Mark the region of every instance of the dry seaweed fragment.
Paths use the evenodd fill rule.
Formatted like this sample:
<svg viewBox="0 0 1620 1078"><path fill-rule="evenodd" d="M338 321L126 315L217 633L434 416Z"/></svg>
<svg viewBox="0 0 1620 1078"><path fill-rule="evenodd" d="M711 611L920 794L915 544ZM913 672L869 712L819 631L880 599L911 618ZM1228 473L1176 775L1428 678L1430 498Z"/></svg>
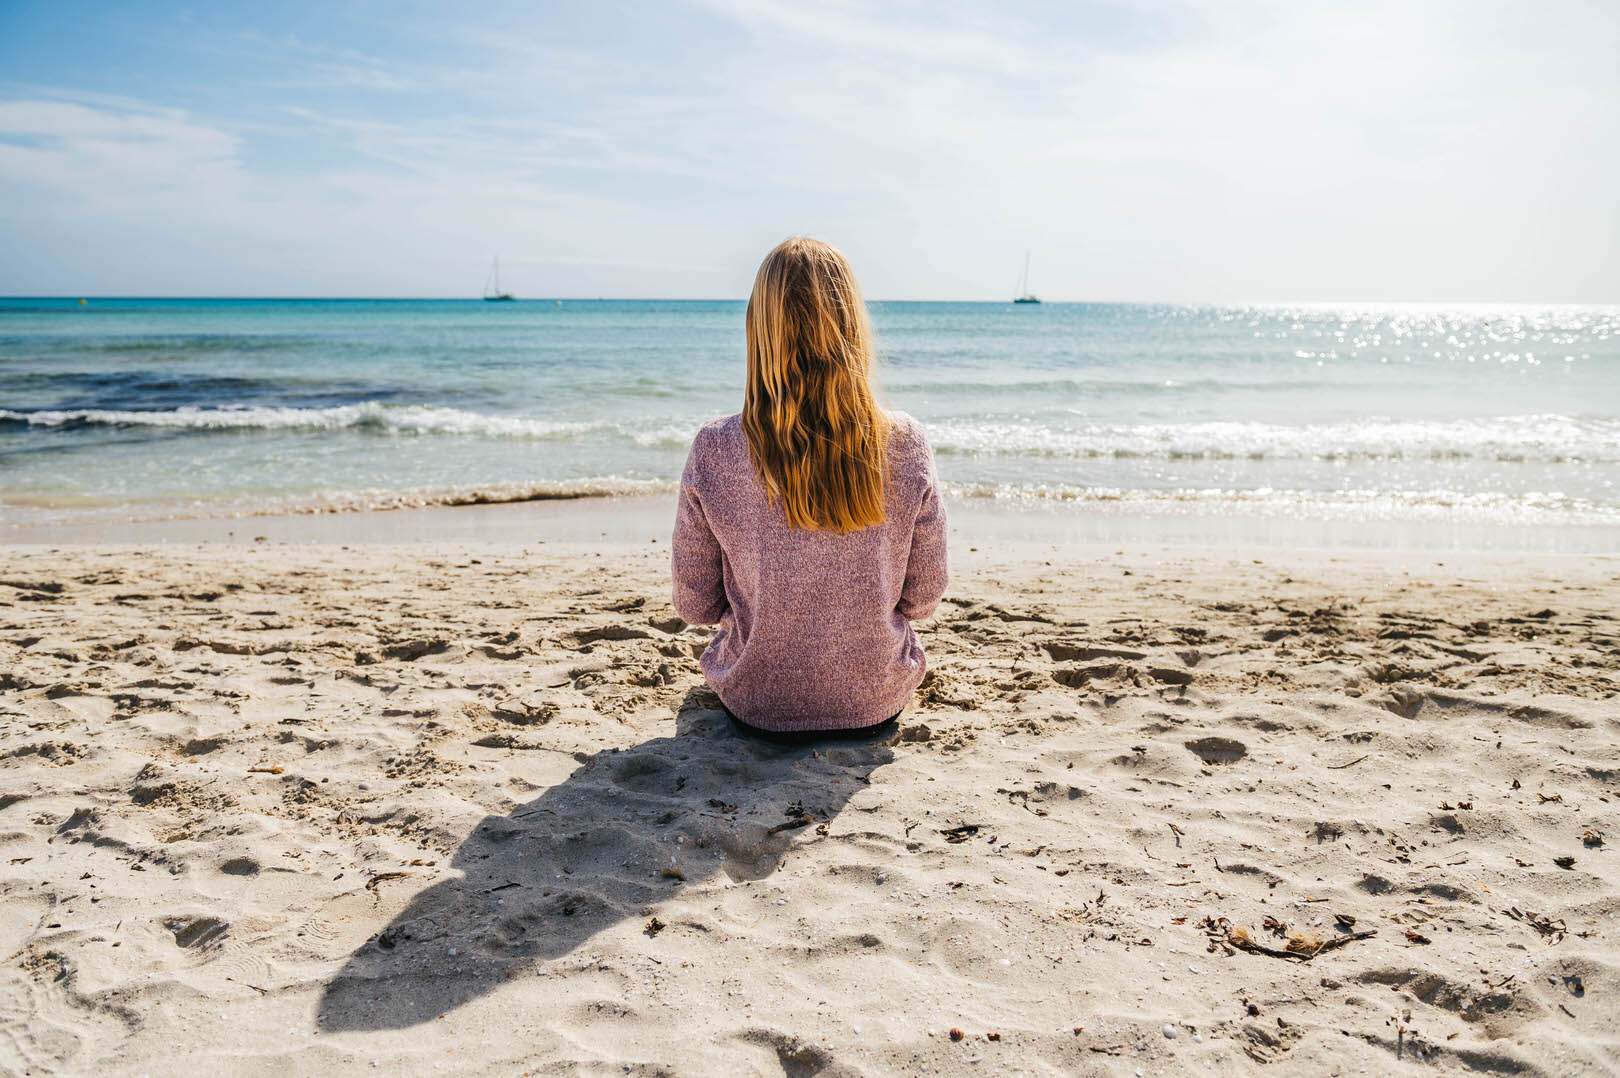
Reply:
<svg viewBox="0 0 1620 1078"><path fill-rule="evenodd" d="M1321 951L1324 941L1310 933L1299 933L1290 936L1285 946L1285 950L1291 953L1306 955L1313 955Z"/></svg>
<svg viewBox="0 0 1620 1078"><path fill-rule="evenodd" d="M941 830L937 833L944 835L947 843L963 843L970 837L977 834L982 826L977 824L964 824L951 828Z"/></svg>
<svg viewBox="0 0 1620 1078"><path fill-rule="evenodd" d="M650 937L655 936L668 926L654 916L644 927L644 933Z"/></svg>
<svg viewBox="0 0 1620 1078"><path fill-rule="evenodd" d="M1576 859L1572 856L1566 855L1554 858L1554 863L1562 868L1569 869L1575 865Z"/></svg>
<svg viewBox="0 0 1620 1078"><path fill-rule="evenodd" d="M1562 918L1555 919L1529 911L1522 911L1515 906L1506 911L1510 917L1532 926L1544 937L1548 937L1550 943L1559 943L1567 934L1567 926Z"/></svg>
<svg viewBox="0 0 1620 1078"><path fill-rule="evenodd" d="M1537 792L1538 803L1562 803L1563 799L1561 794L1555 794L1550 796Z"/></svg>
<svg viewBox="0 0 1620 1078"><path fill-rule="evenodd" d="M1245 928L1231 926L1226 918L1206 917L1201 926L1211 940L1210 949L1214 950L1220 946L1225 946L1230 954L1235 949L1278 958L1307 961L1319 955L1356 941L1377 935L1376 929L1351 933L1324 941L1306 934L1299 934L1290 938L1284 950L1260 944Z"/></svg>
<svg viewBox="0 0 1620 1078"><path fill-rule="evenodd" d="M1605 843L1602 834L1594 829L1588 829L1581 836L1584 845L1595 847L1601 846Z"/></svg>
<svg viewBox="0 0 1620 1078"><path fill-rule="evenodd" d="M813 818L808 815L803 815L778 824L768 829L767 834L772 835L785 831L803 828L813 822Z"/></svg>

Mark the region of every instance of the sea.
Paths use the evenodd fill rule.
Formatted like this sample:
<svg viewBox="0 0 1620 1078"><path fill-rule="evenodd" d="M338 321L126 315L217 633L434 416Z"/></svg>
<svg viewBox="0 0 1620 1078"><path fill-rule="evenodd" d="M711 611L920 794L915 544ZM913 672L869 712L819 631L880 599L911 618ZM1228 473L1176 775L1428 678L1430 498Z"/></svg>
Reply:
<svg viewBox="0 0 1620 1078"><path fill-rule="evenodd" d="M958 504L1091 520L1303 522L1348 544L1381 528L1462 528L1482 547L1601 551L1620 550L1620 307L873 302L882 399L925 424L945 487ZM671 493L695 430L707 419L740 410L746 369L742 301L117 299L0 299L0 531L85 523L298 512L368 512L402 507Z"/></svg>

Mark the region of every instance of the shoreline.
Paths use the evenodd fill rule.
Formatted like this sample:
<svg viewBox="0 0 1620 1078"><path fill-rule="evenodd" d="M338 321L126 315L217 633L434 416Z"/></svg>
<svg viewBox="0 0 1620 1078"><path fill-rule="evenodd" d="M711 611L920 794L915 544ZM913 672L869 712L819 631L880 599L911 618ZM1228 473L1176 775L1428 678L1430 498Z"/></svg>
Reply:
<svg viewBox="0 0 1620 1078"><path fill-rule="evenodd" d="M661 493L537 498L531 500L363 509L0 526L0 548L88 544L273 543L336 545L390 543L537 542L667 543L674 516L674 496ZM952 545L1027 541L1063 545L1109 545L1440 553L1599 555L1620 553L1620 527L1604 524L1524 525L1408 520L1287 519L1255 514L1195 514L1099 512L1070 503L1023 504L949 495L946 500Z"/></svg>

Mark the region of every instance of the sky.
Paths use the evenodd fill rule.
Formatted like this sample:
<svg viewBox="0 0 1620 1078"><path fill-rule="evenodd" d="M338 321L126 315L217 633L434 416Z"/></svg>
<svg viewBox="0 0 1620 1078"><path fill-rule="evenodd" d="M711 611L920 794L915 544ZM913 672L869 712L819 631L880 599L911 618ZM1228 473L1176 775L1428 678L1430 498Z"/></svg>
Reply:
<svg viewBox="0 0 1620 1078"><path fill-rule="evenodd" d="M493 256L518 297L744 298L763 253L788 234L816 235L844 250L871 299L1006 300L1030 251L1032 289L1048 301L1620 303L1620 5L1604 0L1310 3L1285 0L982 3L747 0L549 3L87 3L0 0L0 295L478 296Z"/></svg>

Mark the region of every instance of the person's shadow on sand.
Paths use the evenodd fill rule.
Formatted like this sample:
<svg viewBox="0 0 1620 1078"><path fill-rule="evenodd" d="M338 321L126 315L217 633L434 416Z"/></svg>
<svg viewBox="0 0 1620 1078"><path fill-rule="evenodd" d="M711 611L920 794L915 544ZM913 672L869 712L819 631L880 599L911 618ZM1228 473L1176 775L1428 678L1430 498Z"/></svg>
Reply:
<svg viewBox="0 0 1620 1078"><path fill-rule="evenodd" d="M680 706L675 735L584 757L573 774L509 815L487 817L462 844L450 862L463 875L440 881L419 894L386 928L358 949L326 986L318 1013L323 1031L396 1029L435 1018L499 986L511 972L529 963L564 956L596 934L626 919L646 917L645 908L677 894L680 886L724 872L733 881L761 879L775 871L787 849L837 814L876 768L891 761L892 727L870 739L832 741L813 746L780 746L739 736L713 694L701 688L690 691Z"/></svg>

